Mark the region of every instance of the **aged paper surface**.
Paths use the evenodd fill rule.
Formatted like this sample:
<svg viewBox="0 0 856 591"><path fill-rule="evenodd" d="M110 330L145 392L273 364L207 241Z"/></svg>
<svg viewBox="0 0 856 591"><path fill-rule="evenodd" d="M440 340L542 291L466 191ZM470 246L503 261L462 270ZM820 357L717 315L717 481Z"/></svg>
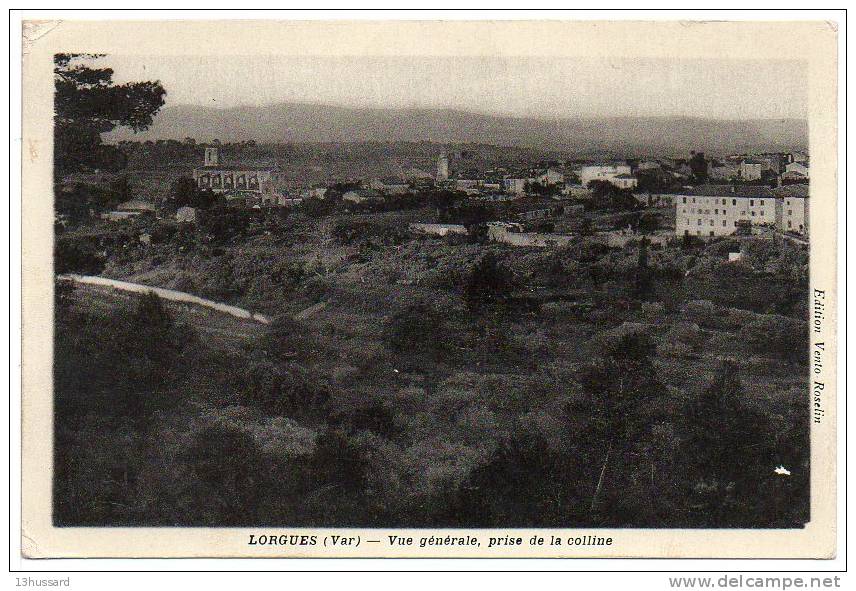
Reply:
<svg viewBox="0 0 856 591"><path fill-rule="evenodd" d="M837 201L836 29L827 22L305 22L246 21L94 22L27 22L24 29L23 230L23 501L22 546L27 557L577 557L828 558L835 557L836 505L836 271ZM802 365L812 390L801 393L811 414L810 518L803 528L655 528L623 527L453 528L335 527L313 528L280 525L244 527L151 527L54 525L52 500L53 480L53 272L54 220L53 137L54 55L59 53L143 56L153 61L181 58L244 59L261 56L290 57L303 64L326 58L528 58L548 61L571 58L601 60L607 69L611 60L733 60L736 75L742 61L792 60L804 73L811 173L811 207L809 317L811 363ZM764 88L775 104L776 88ZM823 315L814 315L821 300ZM814 343L825 344L818 353Z"/></svg>

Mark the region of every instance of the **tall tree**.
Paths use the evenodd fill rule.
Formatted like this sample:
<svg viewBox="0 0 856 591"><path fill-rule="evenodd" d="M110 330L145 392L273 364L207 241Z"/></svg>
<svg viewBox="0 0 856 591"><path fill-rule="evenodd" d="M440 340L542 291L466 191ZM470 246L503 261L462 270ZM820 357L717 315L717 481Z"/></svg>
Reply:
<svg viewBox="0 0 856 591"><path fill-rule="evenodd" d="M576 379L582 387L580 396L572 398L564 409L570 430L578 434L581 443L580 452L593 460L589 469L594 471L594 480L589 508L593 516L619 510L604 508L600 502L604 496L614 496L610 492L621 489L625 497L625 505L642 494L634 489L634 474L650 464L651 457L641 462L640 450L653 447L649 444L652 426L661 421L659 408L663 405L654 402L665 395L666 391L658 376L652 360L655 347L650 338L642 333L628 332L605 336L600 344L602 353L580 371ZM617 465L622 469L612 469Z"/></svg>
<svg viewBox="0 0 856 591"><path fill-rule="evenodd" d="M708 178L708 161L706 160L703 152L693 152L691 159L689 161L689 165L691 172L694 181L700 183L707 182Z"/></svg>
<svg viewBox="0 0 856 591"><path fill-rule="evenodd" d="M759 515L753 513L764 500L759 488L764 478L772 469L771 445L768 435L768 426L763 414L742 402L746 397L740 378L737 365L731 361L724 361L718 369L711 384L700 395L689 402L685 410L685 430L683 448L680 454L687 485L691 487L690 506L694 525L725 527L735 524L745 524Z"/></svg>
<svg viewBox="0 0 856 591"><path fill-rule="evenodd" d="M120 85L113 84L113 70L109 68L97 68L90 65L94 60L104 56L99 54L74 54L64 53L54 55L55 92L54 111L54 161L55 171L60 173L99 168L121 168L125 164L121 153L116 147L104 145L101 134L111 131L118 126L125 126L137 131L146 130L151 124L154 116L163 105L166 92L159 81L130 82Z"/></svg>
<svg viewBox="0 0 856 591"><path fill-rule="evenodd" d="M473 314L504 306L510 298L513 287L513 278L511 272L498 262L494 254L489 252L475 265L471 269L464 285L464 298L468 308Z"/></svg>

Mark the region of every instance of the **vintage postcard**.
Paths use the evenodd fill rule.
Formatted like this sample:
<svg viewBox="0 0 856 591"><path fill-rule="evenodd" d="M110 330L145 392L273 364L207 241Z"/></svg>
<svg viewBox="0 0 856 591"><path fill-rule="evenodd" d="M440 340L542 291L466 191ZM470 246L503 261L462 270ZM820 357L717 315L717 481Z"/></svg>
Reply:
<svg viewBox="0 0 856 591"><path fill-rule="evenodd" d="M28 557L455 557L833 558L836 552L837 28L828 22L433 21L80 21L25 21L23 29L23 554Z"/></svg>

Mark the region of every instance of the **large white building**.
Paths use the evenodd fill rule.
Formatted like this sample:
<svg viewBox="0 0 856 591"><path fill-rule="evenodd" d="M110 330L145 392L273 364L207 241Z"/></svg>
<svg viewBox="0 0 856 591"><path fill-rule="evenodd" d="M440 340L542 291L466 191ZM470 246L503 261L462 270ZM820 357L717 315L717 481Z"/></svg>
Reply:
<svg viewBox="0 0 856 591"><path fill-rule="evenodd" d="M772 190L777 200L777 225L782 231L805 235L809 234L809 186L805 184L797 184L783 186Z"/></svg>
<svg viewBox="0 0 856 591"><path fill-rule="evenodd" d="M740 222L748 222L753 226L765 226L774 227L777 221L776 210L776 200L770 187L759 186L703 185L682 192L674 197L676 212L676 236L714 237L732 234L736 231Z"/></svg>
<svg viewBox="0 0 856 591"><path fill-rule="evenodd" d="M593 181L605 181L615 184L614 179L622 175L631 175L632 171L630 165L593 165L583 166L580 170L579 175L581 184L586 187Z"/></svg>

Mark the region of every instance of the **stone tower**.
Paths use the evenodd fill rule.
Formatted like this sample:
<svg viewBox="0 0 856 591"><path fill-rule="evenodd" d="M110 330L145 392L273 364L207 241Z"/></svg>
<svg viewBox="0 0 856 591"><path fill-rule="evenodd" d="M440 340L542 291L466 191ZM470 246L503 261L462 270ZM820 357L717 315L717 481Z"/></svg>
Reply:
<svg viewBox="0 0 856 591"><path fill-rule="evenodd" d="M219 151L217 147L205 147L204 167L214 167L219 166Z"/></svg>
<svg viewBox="0 0 856 591"><path fill-rule="evenodd" d="M437 162L437 166L436 181L444 181L448 180L449 176L449 161L447 156L445 152L441 152Z"/></svg>

